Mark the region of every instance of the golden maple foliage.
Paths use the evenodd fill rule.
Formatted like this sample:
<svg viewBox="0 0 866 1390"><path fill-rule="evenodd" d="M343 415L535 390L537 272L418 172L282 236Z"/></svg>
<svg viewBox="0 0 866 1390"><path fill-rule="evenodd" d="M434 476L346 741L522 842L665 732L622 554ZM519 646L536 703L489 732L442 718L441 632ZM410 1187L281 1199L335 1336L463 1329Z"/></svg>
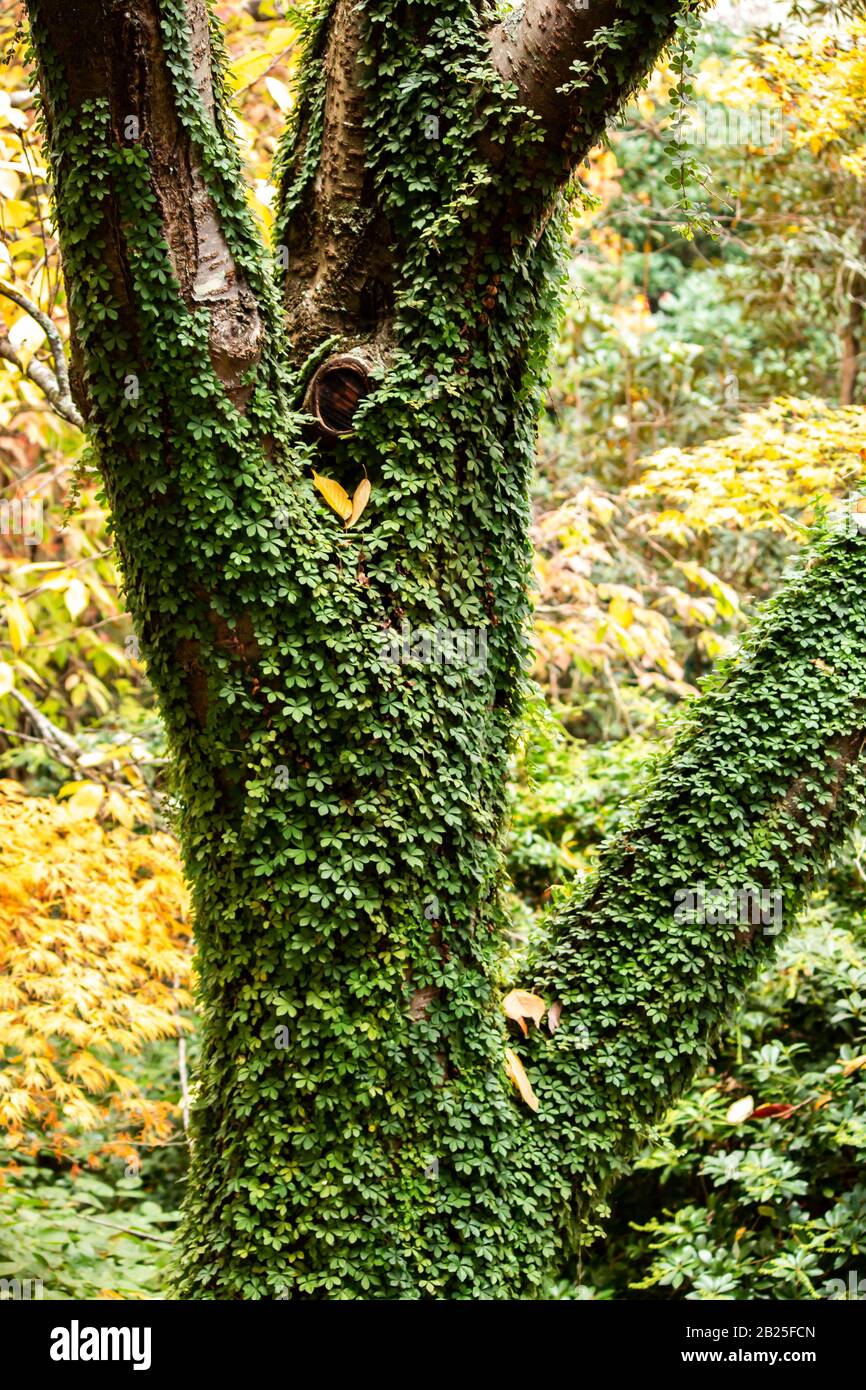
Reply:
<svg viewBox="0 0 866 1390"><path fill-rule="evenodd" d="M25 795L20 782L0 782L0 1138L8 1156L48 1148L79 1161L105 1152L131 1157L137 1146L162 1144L177 1136L180 1110L161 1085L143 1080L145 1045L189 1032L191 931L187 898L174 837L154 830L162 749L151 728L153 696L120 599L118 577L98 481L78 428L55 413L27 372L33 361L51 369L52 357L44 329L25 304L48 316L65 339L68 322L31 71L27 63L24 7L15 0L0 13L0 337L9 347L0 365L0 490L7 505L28 506L37 524L24 540L17 532L0 536L0 746L6 767L48 785L58 771L57 748L27 710L44 715L63 738L69 775L52 798ZM263 0L254 16L246 6L217 0L228 51L232 122L246 162L249 201L265 232L271 228L276 190L269 181L273 156L292 101L289 83L297 61L297 27L286 21L279 0Z"/></svg>
<svg viewBox="0 0 866 1390"><path fill-rule="evenodd" d="M189 1006L190 944L187 897L174 840L167 833L136 834L121 825L109 829L79 807L25 794L17 782L0 781L0 1084L0 1119L8 1147L37 1149L45 1139L57 1153L71 1152L82 1130L106 1130L103 1151L124 1154L135 1144L163 1143L174 1134L178 1106L167 1100L152 1100L129 1074L128 1057L150 1042L180 1036L187 1026L178 1011Z"/></svg>
<svg viewBox="0 0 866 1390"><path fill-rule="evenodd" d="M744 416L737 432L692 448L666 447L640 460L640 478L615 498L589 482L560 506L539 516L533 528L537 590L535 627L536 671L553 685L557 672L573 665L585 676L598 669L611 673L615 662L627 663L639 689L659 688L678 697L692 693L674 649L672 620L699 630L699 646L711 660L731 650L731 641L715 629L732 619L739 625L743 617L738 593L708 566L695 562L693 555L701 537L731 531L773 531L797 542L804 540L818 502L841 521L847 503L862 491L866 480L866 407L835 408L818 401L784 397ZM619 538L612 524L620 517L619 537L631 533L659 538L674 549L667 554L675 582L635 585L594 580L595 568L613 569Z"/></svg>

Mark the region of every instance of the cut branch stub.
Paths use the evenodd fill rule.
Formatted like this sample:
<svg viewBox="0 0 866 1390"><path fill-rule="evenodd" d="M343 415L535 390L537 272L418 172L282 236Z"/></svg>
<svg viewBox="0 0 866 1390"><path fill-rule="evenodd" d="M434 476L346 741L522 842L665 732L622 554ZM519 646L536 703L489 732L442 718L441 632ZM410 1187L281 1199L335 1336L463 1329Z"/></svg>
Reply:
<svg viewBox="0 0 866 1390"><path fill-rule="evenodd" d="M361 400L367 395L370 388L370 379L367 365L360 357L346 354L330 358L317 369L309 388L309 407L322 433L330 439L342 437L353 432L353 416Z"/></svg>

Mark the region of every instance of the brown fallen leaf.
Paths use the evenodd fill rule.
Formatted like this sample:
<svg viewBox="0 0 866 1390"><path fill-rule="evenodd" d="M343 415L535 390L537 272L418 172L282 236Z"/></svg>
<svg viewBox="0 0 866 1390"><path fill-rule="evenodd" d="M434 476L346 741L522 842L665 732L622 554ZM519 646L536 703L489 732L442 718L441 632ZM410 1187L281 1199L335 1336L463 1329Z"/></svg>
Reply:
<svg viewBox="0 0 866 1390"><path fill-rule="evenodd" d="M505 1048L505 1066L506 1074L519 1092L525 1103L536 1113L539 1108L539 1104L520 1059L510 1048Z"/></svg>
<svg viewBox="0 0 866 1390"><path fill-rule="evenodd" d="M528 1031L524 1019L531 1018L538 1027L544 1015L546 1006L543 1000L538 996L530 992L522 990L513 990L503 999L503 1008L506 1016L518 1023L525 1037Z"/></svg>
<svg viewBox="0 0 866 1390"><path fill-rule="evenodd" d="M548 1011L548 1029L551 1034L555 1033L560 1023L562 1008L560 1000L553 1003Z"/></svg>
<svg viewBox="0 0 866 1390"><path fill-rule="evenodd" d="M352 498L351 507L351 513L346 521L347 530L359 519L366 507L370 497L372 489L369 479L365 477L358 485Z"/></svg>

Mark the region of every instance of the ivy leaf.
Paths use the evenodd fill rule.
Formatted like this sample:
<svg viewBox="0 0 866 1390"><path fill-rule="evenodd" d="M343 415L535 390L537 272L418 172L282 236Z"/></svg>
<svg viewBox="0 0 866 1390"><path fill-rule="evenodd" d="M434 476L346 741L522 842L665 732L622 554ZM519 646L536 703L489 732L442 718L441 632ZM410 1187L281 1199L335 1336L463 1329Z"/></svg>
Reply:
<svg viewBox="0 0 866 1390"><path fill-rule="evenodd" d="M366 507L370 497L372 489L368 478L364 478L359 484L354 493L351 504L351 513L346 523L347 528L352 526L359 519Z"/></svg>
<svg viewBox="0 0 866 1390"><path fill-rule="evenodd" d="M352 514L353 504L344 488L334 480L324 477L313 471L313 481L315 486L325 499L329 506L339 514L343 520L348 522Z"/></svg>
<svg viewBox="0 0 866 1390"><path fill-rule="evenodd" d="M505 1048L505 1066L506 1074L519 1092L525 1103L535 1112L539 1110L539 1105L522 1063L515 1053L511 1049Z"/></svg>

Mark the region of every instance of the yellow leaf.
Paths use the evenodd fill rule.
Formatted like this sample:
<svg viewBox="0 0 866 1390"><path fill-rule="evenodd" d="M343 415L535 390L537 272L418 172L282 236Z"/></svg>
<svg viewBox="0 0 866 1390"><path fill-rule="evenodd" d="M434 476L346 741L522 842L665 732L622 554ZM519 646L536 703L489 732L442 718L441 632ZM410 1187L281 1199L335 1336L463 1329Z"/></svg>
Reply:
<svg viewBox="0 0 866 1390"><path fill-rule="evenodd" d="M132 807L118 792L110 791L106 800L106 812L123 827L132 827L135 822L135 815Z"/></svg>
<svg viewBox="0 0 866 1390"><path fill-rule="evenodd" d="M0 696L7 694L14 688L14 674L13 669L8 663L0 662Z"/></svg>
<svg viewBox="0 0 866 1390"><path fill-rule="evenodd" d="M539 1104L520 1059L511 1049L505 1048L505 1066L506 1074L519 1092L523 1100L533 1111L538 1112Z"/></svg>
<svg viewBox="0 0 866 1390"><path fill-rule="evenodd" d="M4 221L16 229L21 229L27 226L34 218L34 206L27 201L18 199L5 199L4 204Z"/></svg>
<svg viewBox="0 0 866 1390"><path fill-rule="evenodd" d="M608 524L614 515L616 509L612 501L606 496L595 494L591 494L588 499L589 508L597 519L604 525Z"/></svg>
<svg viewBox="0 0 866 1390"><path fill-rule="evenodd" d="M229 70L229 79L232 85L236 89L247 87L258 81L271 65L272 59L268 52L259 50L244 55L233 62Z"/></svg>
<svg viewBox="0 0 866 1390"><path fill-rule="evenodd" d="M754 1099L750 1096L746 1096L732 1104L728 1109L725 1117L727 1122L734 1125L740 1124L746 1121L751 1115L754 1109Z"/></svg>
<svg viewBox="0 0 866 1390"><path fill-rule="evenodd" d="M72 781L63 784L57 792L58 799L63 799L69 797L83 787L90 785L90 781Z"/></svg>
<svg viewBox="0 0 866 1390"><path fill-rule="evenodd" d="M610 601L608 612L611 618L623 628L628 628L634 623L634 615L632 607L623 597L616 595Z"/></svg>
<svg viewBox="0 0 866 1390"><path fill-rule="evenodd" d="M359 519L366 507L371 494L371 485L368 478L364 478L359 484L354 493L351 506L351 513L346 523L347 528L351 526Z"/></svg>
<svg viewBox="0 0 866 1390"><path fill-rule="evenodd" d="M73 820L95 819L103 802L104 790L102 786L94 782L87 782L79 785L78 789L69 797L68 804L69 816Z"/></svg>
<svg viewBox="0 0 866 1390"><path fill-rule="evenodd" d="M26 611L21 603L16 599L6 605L5 614L9 632L10 641L15 652L20 652L27 644L34 630Z"/></svg>
<svg viewBox="0 0 866 1390"><path fill-rule="evenodd" d="M13 325L8 334L8 338L17 351L24 350L28 353L35 351L44 340L45 336L44 330L29 315L23 314ZM8 201L4 206L8 206Z"/></svg>
<svg viewBox="0 0 866 1390"><path fill-rule="evenodd" d="M266 76L264 81L267 90L279 109L284 114L289 111L292 105L292 96L287 86L274 76Z"/></svg>
<svg viewBox="0 0 866 1390"><path fill-rule="evenodd" d="M524 1019L531 1018L538 1027L544 1015L546 1007L543 999L533 993L522 990L513 990L503 999L503 1008L507 1017L518 1022L525 1036L527 1031Z"/></svg>
<svg viewBox="0 0 866 1390"><path fill-rule="evenodd" d="M73 578L68 584L65 590L64 597L65 604L70 617L74 621L83 613L89 603L89 592L84 583L79 578Z"/></svg>
<svg viewBox="0 0 866 1390"><path fill-rule="evenodd" d="M333 480L326 478L314 472L313 477L314 485L325 499L329 506L339 514L343 520L348 522L352 514L353 504L345 490L341 485Z"/></svg>
<svg viewBox="0 0 866 1390"><path fill-rule="evenodd" d="M866 1066L866 1055L862 1055L847 1060L843 1065L843 1076L848 1076Z"/></svg>

